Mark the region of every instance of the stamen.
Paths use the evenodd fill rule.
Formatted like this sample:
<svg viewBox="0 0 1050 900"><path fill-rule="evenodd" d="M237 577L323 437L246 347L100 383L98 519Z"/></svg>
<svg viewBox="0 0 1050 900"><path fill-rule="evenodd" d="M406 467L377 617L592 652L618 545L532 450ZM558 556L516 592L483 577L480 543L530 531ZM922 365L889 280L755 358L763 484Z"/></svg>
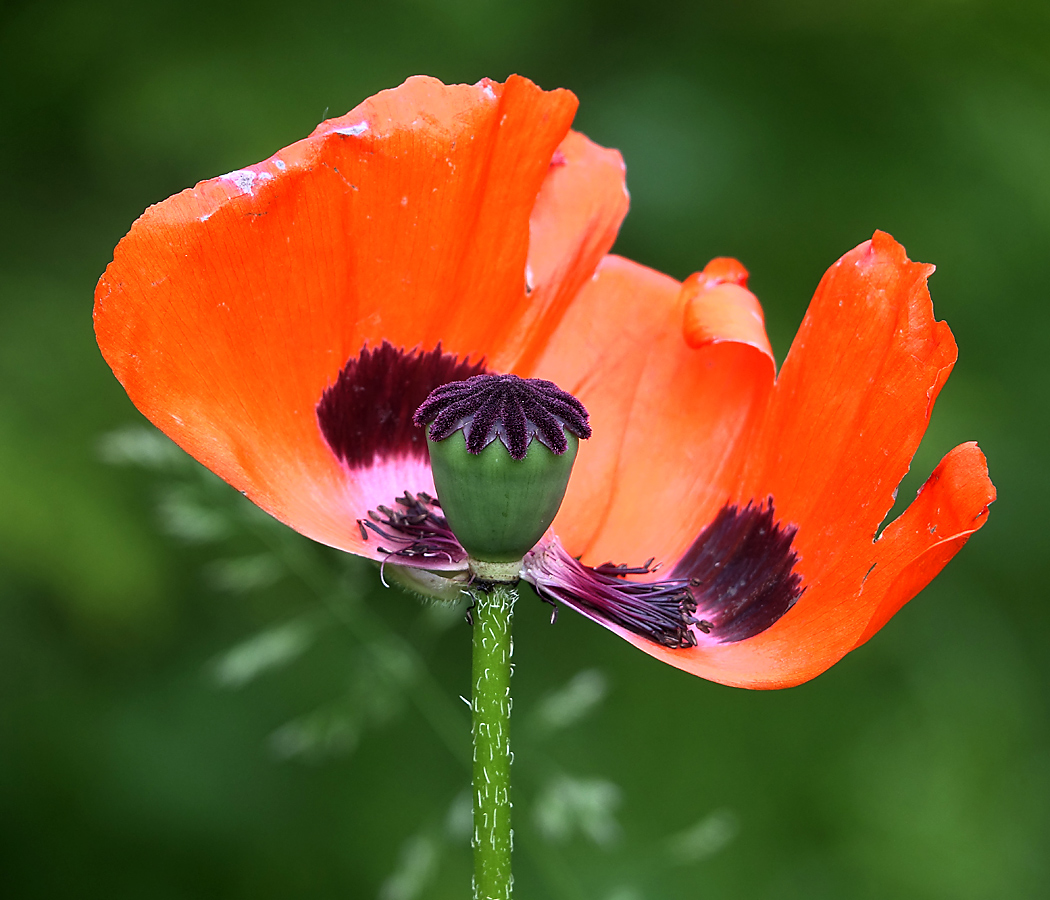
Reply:
<svg viewBox="0 0 1050 900"><path fill-rule="evenodd" d="M690 627L696 606L685 579L654 582L632 582L625 579L628 574L652 574L652 559L643 568L607 563L592 569L567 554L554 537L527 555L524 562L526 577L534 586L541 599L551 603L557 601L568 605L599 622L616 625L666 647L679 648L694 646L697 640Z"/></svg>
<svg viewBox="0 0 1050 900"><path fill-rule="evenodd" d="M629 567L625 564L615 564L608 562L602 564L594 568L594 571L604 575L619 577L624 577L627 575L643 575L650 574L656 571L659 566L654 566L654 558L650 558L646 563L638 567Z"/></svg>
<svg viewBox="0 0 1050 900"><path fill-rule="evenodd" d="M367 512L368 519L357 519L363 537L367 540L369 532L376 535L385 542L376 550L403 564L426 566L427 561L440 560L455 564L466 561L466 554L450 530L437 502L424 492L413 495L407 492L393 502L396 509L383 505Z"/></svg>

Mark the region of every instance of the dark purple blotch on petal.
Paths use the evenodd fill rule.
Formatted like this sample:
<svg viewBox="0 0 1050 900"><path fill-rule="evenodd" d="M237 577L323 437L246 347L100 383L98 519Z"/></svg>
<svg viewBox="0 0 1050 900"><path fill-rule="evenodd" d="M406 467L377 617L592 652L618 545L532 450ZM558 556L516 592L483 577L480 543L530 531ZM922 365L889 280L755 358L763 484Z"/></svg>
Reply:
<svg viewBox="0 0 1050 900"><path fill-rule="evenodd" d="M432 352L406 351L384 341L381 346L371 349L365 346L359 354L348 361L333 384L324 391L315 411L324 438L335 455L351 467L368 467L378 458L409 455L424 460L429 460L424 431L413 422L413 413L434 389L449 382L458 382L484 372L484 362L474 363L443 352L440 343Z"/></svg>
<svg viewBox="0 0 1050 900"><path fill-rule="evenodd" d="M477 375L459 383L447 384L434 390L418 408L414 420L420 425L430 424L430 440L441 441L462 429L468 451L477 454L497 438L501 440L512 458L519 460L525 457L528 447L534 437L556 454L563 454L567 448L566 431L583 440L591 436L587 411L579 400L550 382L542 379L525 379L513 374L499 375Z"/></svg>
<svg viewBox="0 0 1050 900"><path fill-rule="evenodd" d="M671 573L672 580L687 580L696 605L696 618L702 622L701 629L723 643L737 642L754 636L769 628L791 608L803 593L801 574L794 570L799 558L792 544L797 527L776 522L773 499L769 496L765 503L751 501L744 508L727 503L683 555Z"/></svg>

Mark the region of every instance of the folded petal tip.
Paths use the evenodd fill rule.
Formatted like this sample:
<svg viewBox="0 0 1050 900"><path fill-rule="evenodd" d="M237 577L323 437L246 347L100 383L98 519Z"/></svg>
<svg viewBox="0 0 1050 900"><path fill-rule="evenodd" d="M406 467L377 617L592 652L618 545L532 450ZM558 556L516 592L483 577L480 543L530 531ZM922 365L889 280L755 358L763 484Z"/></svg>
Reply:
<svg viewBox="0 0 1050 900"><path fill-rule="evenodd" d="M754 348L764 355L775 369L775 361L765 328L764 315L758 298L747 288L749 274L746 268L734 258L720 257L714 259L700 272L692 274L681 284L680 301L684 309L683 336L688 347L695 349L726 342L745 344Z"/></svg>

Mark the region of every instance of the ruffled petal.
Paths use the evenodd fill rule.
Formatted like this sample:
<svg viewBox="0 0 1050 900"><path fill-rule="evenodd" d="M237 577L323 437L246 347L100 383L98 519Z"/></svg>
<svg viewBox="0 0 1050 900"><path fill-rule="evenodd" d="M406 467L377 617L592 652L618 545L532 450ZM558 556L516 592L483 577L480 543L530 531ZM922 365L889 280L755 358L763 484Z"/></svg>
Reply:
<svg viewBox="0 0 1050 900"><path fill-rule="evenodd" d="M817 581L829 567L850 554L863 556L894 501L896 491L925 432L935 400L957 358L956 345L947 323L935 321L926 281L934 267L909 261L903 247L886 234L877 231L873 238L843 256L823 277L778 378L762 431L750 453L739 500L773 496L777 517L798 527L796 543L807 582Z"/></svg>
<svg viewBox="0 0 1050 900"><path fill-rule="evenodd" d="M397 89L381 93L262 163L201 184L147 210L120 244L96 291L95 326L101 350L136 405L179 444L273 515L316 540L359 553L376 554L363 544L355 520L379 492L432 490L426 465L407 460L404 470L353 475L338 461L320 435L315 409L324 390L364 345L432 349L439 343L460 358L494 352L519 335L532 307L524 285L532 209L577 106L569 91L544 92L523 78L513 77L506 83L447 87L431 78L413 78Z"/></svg>
<svg viewBox="0 0 1050 900"><path fill-rule="evenodd" d="M711 344L734 342L750 345L768 358L770 365L776 365L765 329L764 315L757 297L747 288L748 272L737 260L729 258L715 258L700 272L689 276L682 285L682 298L685 308L683 332L686 343L696 350Z"/></svg>
<svg viewBox="0 0 1050 900"><path fill-rule="evenodd" d="M765 404L773 382L774 366L757 301L741 286L716 277L704 288L695 277L685 284L620 257L609 256L575 299L530 375L550 379L582 400L591 415L593 437L582 445L565 501L553 528L569 552L594 565L608 561L637 563L652 555L670 564L677 558L738 485L743 458L741 451ZM749 298L745 315L739 315L742 294Z"/></svg>
<svg viewBox="0 0 1050 900"><path fill-rule="evenodd" d="M946 323L935 321L925 280L933 268L908 261L903 248L886 234L880 233L842 258L823 278L778 379L764 420L747 454L747 466L733 498L736 503L770 501L782 528L790 529L803 591L797 602L767 630L736 643L713 643L700 638L696 647L673 651L609 625L645 651L677 667L725 684L756 688L787 687L815 677L873 635L909 598L922 589L983 523L995 494L983 456L974 444L960 445L941 462L914 502L876 541L876 536L927 425L934 402L956 358L956 346Z"/></svg>
<svg viewBox="0 0 1050 900"><path fill-rule="evenodd" d="M809 584L803 596L787 614L767 630L750 639L736 643L671 650L608 623L601 623L654 657L703 678L733 686L764 689L791 687L816 677L877 632L893 614L930 581L986 521L989 504L995 499L995 490L988 477L983 455L974 443L960 445L945 457L909 508L887 528L878 542L868 544L866 562L859 567L844 561L818 581Z"/></svg>

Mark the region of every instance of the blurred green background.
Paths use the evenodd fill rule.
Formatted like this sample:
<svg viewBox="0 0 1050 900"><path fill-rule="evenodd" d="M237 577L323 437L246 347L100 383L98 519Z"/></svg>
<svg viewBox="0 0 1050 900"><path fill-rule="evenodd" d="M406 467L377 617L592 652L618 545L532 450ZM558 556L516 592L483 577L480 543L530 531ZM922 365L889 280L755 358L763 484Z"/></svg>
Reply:
<svg viewBox="0 0 1050 900"><path fill-rule="evenodd" d="M703 682L661 665L569 612L551 628L546 607L525 601L517 615L516 740L518 897L560 900L659 900L663 898L1041 898L1050 896L1050 615L1046 545L1050 216L1050 6L1012 0L749 0L696 3L397 1L369 4L320 2L23 2L7 0L0 13L0 664L0 889L7 898L465 898L470 878L464 811L469 631L460 618L383 588L371 567L313 546L260 516L145 428L93 345L91 292L117 241L146 206L193 183L263 158L375 92L420 71L458 82L518 72L581 97L577 128L624 153L633 203L616 251L681 278L723 253L745 261L781 360L821 273L840 255L881 227L939 269L931 284L938 316L951 322L961 355L900 498L906 500L954 443L979 439L1000 493L988 524L938 580L870 643L814 682L786 692L750 693Z"/></svg>

